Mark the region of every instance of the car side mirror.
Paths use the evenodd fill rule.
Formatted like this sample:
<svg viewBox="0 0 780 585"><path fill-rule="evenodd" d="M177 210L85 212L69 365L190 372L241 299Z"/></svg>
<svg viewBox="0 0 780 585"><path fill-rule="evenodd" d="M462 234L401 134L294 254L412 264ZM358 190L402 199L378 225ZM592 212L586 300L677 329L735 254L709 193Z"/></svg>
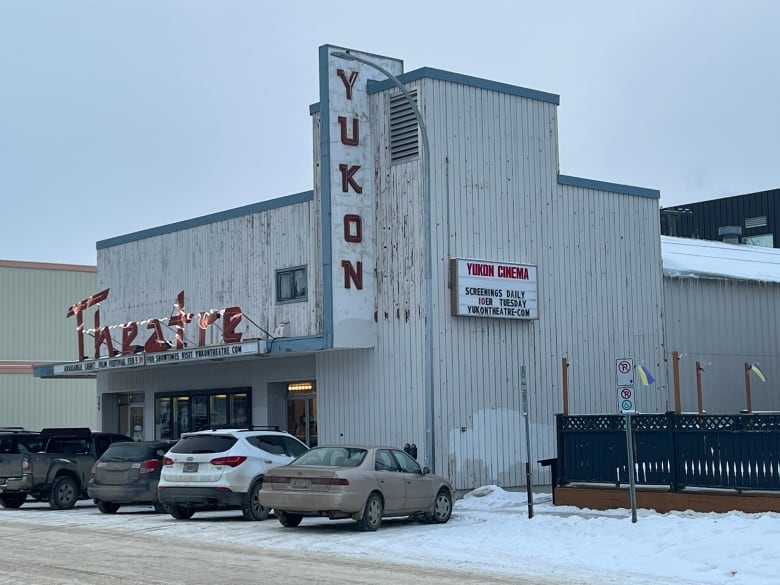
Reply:
<svg viewBox="0 0 780 585"><path fill-rule="evenodd" d="M430 472L430 468L428 466L424 466L422 471L423 475L431 473Z"/></svg>

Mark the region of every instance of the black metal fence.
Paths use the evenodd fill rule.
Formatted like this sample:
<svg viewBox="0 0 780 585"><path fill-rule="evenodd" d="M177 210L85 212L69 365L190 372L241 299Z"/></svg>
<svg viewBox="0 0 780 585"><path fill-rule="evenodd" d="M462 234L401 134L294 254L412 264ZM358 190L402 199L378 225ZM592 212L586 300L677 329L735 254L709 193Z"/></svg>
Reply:
<svg viewBox="0 0 780 585"><path fill-rule="evenodd" d="M780 413L742 414L665 414L632 414L635 479L636 485L667 486L673 491L688 487L780 491ZM557 414L557 442L556 483L561 486L573 483L609 483L618 485L628 483L626 415L565 415Z"/></svg>

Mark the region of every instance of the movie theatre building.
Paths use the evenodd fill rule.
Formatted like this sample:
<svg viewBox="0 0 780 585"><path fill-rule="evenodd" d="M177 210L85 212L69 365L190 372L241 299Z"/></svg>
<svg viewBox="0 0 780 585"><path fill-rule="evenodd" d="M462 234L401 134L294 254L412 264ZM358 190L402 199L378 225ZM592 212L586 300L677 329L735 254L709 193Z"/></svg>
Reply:
<svg viewBox="0 0 780 585"><path fill-rule="evenodd" d="M567 377L573 412L617 412L615 360L628 356L646 365L657 375L657 389L637 397L639 411L662 411L666 404L662 340L662 283L658 191L567 176L558 172L557 95L430 68L404 72L402 60L323 45L319 52L320 96L312 108L314 189L97 243L98 286L92 298L72 300L73 361L36 369L40 377L96 375L102 430L117 430L120 420L132 420L146 438L174 438L186 431L221 425L279 425L312 444L349 443L416 444L420 461L464 489L486 484L524 485L526 402L533 459L554 455L555 412L562 412L562 385Z"/></svg>

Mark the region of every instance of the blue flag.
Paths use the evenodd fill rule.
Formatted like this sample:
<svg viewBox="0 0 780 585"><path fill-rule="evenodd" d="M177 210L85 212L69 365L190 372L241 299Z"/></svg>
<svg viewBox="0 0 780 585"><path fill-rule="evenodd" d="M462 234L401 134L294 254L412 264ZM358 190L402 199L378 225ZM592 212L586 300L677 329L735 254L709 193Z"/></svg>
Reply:
<svg viewBox="0 0 780 585"><path fill-rule="evenodd" d="M655 380L646 366L642 365L637 365L635 368L638 374L639 378L641 382L644 386L648 386L656 381Z"/></svg>
<svg viewBox="0 0 780 585"><path fill-rule="evenodd" d="M763 372L760 368L758 363L754 362L750 367L750 371L752 371L761 381L766 382L766 377Z"/></svg>

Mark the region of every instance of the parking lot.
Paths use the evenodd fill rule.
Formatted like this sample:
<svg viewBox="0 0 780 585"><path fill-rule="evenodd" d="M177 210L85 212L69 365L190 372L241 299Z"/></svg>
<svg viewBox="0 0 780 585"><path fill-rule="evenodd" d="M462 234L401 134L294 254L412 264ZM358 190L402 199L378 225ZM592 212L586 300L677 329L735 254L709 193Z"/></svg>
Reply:
<svg viewBox="0 0 780 585"><path fill-rule="evenodd" d="M113 515L102 514L89 502L80 502L73 510L53 511L44 503L28 502L18 510L0 509L0 585L110 585L150 584L191 585L279 583L447 583L526 583L516 576L503 576L470 569L468 565L441 563L433 556L426 561L426 546L434 553L446 538L443 532L448 527L387 519L377 533L359 533L351 521L330 522L326 519L307 518L299 529L285 529L272 517L262 522L243 522L240 512L215 512L198 514L192 520L178 521L165 514L154 514L151 507L128 507ZM415 558L398 557L382 543L409 539L416 540L422 553ZM536 577L527 583L545 584Z"/></svg>

